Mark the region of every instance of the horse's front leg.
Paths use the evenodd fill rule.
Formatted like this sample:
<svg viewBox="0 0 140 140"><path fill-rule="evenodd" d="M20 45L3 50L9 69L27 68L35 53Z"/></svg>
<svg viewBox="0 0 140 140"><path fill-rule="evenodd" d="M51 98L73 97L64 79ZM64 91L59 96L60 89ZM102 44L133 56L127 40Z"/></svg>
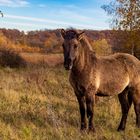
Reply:
<svg viewBox="0 0 140 140"><path fill-rule="evenodd" d="M86 116L85 105L85 97L81 95L77 94L77 91L76 94L79 105L79 107L81 118L81 130L85 130L87 126L86 122L86 118L85 114Z"/></svg>
<svg viewBox="0 0 140 140"><path fill-rule="evenodd" d="M95 92L91 90L87 90L86 94L86 98L87 112L87 117L89 122L88 125L89 131L91 131L95 132L94 121L93 123L94 114L94 110L95 96Z"/></svg>

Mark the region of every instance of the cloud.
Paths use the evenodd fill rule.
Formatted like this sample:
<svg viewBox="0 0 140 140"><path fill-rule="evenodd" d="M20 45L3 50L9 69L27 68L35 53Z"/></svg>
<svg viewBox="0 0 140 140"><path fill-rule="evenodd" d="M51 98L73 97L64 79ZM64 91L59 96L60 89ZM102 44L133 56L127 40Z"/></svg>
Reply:
<svg viewBox="0 0 140 140"><path fill-rule="evenodd" d="M67 22L55 20L46 19L42 18L37 18L24 16L10 15L5 15L5 18L16 19L29 21L40 22L48 24L53 24L58 26L62 25L60 26L70 27L71 26L79 28L87 28L92 29L93 27L93 25L87 24L80 24L71 22ZM47 25L46 26L47 28Z"/></svg>
<svg viewBox="0 0 140 140"><path fill-rule="evenodd" d="M76 23L88 24L93 25L96 21L103 20L101 21L106 20L104 19L108 17L107 16L103 9L102 10L99 6L99 8L83 8L79 7L76 5L63 5L65 6L60 5L56 5L55 7L51 9L52 8L48 7L49 14L53 17L57 17L55 18L60 19L67 21L74 22L74 23L78 22Z"/></svg>
<svg viewBox="0 0 140 140"><path fill-rule="evenodd" d="M68 4L70 5L64 5L63 8L75 9L79 8L79 7L73 4Z"/></svg>
<svg viewBox="0 0 140 140"><path fill-rule="evenodd" d="M15 22L3 21L0 23L11 25L23 26L30 27L36 27L43 26L44 27L46 25L39 25L31 23L27 23Z"/></svg>
<svg viewBox="0 0 140 140"><path fill-rule="evenodd" d="M44 4L42 4L37 5L41 8L46 8L48 6Z"/></svg>
<svg viewBox="0 0 140 140"><path fill-rule="evenodd" d="M30 3L26 0L0 0L0 6L11 7L25 7L29 6Z"/></svg>
<svg viewBox="0 0 140 140"><path fill-rule="evenodd" d="M75 11L73 11L62 9L64 10L60 10L59 15L60 16L66 17L70 19L77 19L79 21L86 22L87 21L91 21L93 18L80 14Z"/></svg>
<svg viewBox="0 0 140 140"><path fill-rule="evenodd" d="M22 31L22 30L27 31L35 30L48 29L53 29L68 28L71 26L66 26L64 25L63 27L60 25L44 24L27 23L15 22L7 21L4 21L0 22L1 29L2 27L5 28L9 28L18 29ZM73 28L82 29L94 29L92 28L88 28L89 26L86 27L86 26L82 28L78 26ZM97 26L96 26L93 28L97 30L101 30L104 29ZM103 28L106 29L108 28Z"/></svg>

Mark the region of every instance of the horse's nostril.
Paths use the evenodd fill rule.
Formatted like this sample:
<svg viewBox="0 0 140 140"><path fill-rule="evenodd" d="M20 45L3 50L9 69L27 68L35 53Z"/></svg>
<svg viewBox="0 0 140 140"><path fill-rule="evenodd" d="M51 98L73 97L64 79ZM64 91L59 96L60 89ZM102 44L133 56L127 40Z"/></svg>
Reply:
<svg viewBox="0 0 140 140"><path fill-rule="evenodd" d="M73 62L72 61L69 57L68 62L69 63Z"/></svg>
<svg viewBox="0 0 140 140"><path fill-rule="evenodd" d="M73 64L72 59L68 58L66 60L65 58L64 65L64 66L66 70L70 70L72 67L72 62Z"/></svg>

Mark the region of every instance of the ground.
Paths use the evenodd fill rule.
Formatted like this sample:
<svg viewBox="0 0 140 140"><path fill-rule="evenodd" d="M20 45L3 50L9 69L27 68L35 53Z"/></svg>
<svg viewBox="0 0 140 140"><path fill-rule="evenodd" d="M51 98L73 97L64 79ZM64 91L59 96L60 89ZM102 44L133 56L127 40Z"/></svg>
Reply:
<svg viewBox="0 0 140 140"><path fill-rule="evenodd" d="M133 106L130 111L127 123L126 130L123 132L116 132L120 119L121 112L119 103L117 97L105 97L100 99L96 105L95 110L95 115L94 122L95 120L96 133L94 134L81 133L79 128L80 128L78 104L76 98L70 85L68 79L68 72L64 70L63 66L59 66L51 67L42 65L44 66L35 66L24 68L18 69L4 68L0 68L0 133L0 140L136 140L140 139L140 130L135 127L135 116Z"/></svg>

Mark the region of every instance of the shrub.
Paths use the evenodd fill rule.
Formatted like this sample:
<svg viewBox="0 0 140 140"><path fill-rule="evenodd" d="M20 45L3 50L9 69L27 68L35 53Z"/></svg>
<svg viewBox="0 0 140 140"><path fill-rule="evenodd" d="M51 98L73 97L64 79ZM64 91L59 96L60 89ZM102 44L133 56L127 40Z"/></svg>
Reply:
<svg viewBox="0 0 140 140"><path fill-rule="evenodd" d="M6 67L7 67L7 66L12 68L25 67L26 65L26 63L24 59L20 56L20 54L11 49L7 48L0 48L0 65Z"/></svg>
<svg viewBox="0 0 140 140"><path fill-rule="evenodd" d="M111 45L109 45L106 39L101 39L99 40L95 40L95 41L91 43L93 47L93 51L94 49L95 51L98 55L104 55L102 56L108 55L112 53L112 50Z"/></svg>

